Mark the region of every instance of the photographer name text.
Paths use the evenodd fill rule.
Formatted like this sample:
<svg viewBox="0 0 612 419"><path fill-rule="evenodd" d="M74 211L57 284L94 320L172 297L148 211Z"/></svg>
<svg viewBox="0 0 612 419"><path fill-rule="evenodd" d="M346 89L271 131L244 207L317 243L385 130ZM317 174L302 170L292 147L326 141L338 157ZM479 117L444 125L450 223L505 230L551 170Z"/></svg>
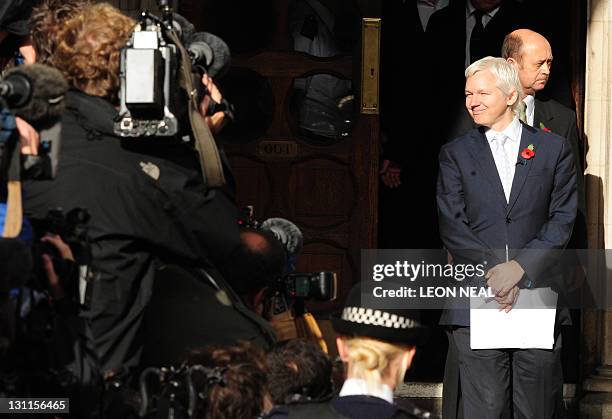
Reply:
<svg viewBox="0 0 612 419"><path fill-rule="evenodd" d="M386 289L382 287L374 287L372 293L375 298L455 298L459 297L480 298L491 298L495 296L490 288L478 287L457 287L427 286L420 286L416 288L402 287L395 289Z"/></svg>

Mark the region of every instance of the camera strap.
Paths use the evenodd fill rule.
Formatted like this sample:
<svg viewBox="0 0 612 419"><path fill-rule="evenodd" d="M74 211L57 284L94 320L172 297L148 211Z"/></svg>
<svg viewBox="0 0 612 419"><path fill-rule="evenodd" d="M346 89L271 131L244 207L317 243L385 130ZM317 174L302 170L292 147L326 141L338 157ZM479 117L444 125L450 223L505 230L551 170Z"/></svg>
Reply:
<svg viewBox="0 0 612 419"><path fill-rule="evenodd" d="M195 138L195 146L199 156L205 185L212 188L221 187L226 183L221 160L217 146L212 133L204 119L198 111L197 92L192 69L191 59L180 38L174 30L168 30L167 34L170 39L177 47L180 53L181 61L180 72L181 74L180 79L182 87L186 90L188 97L188 111L190 122Z"/></svg>
<svg viewBox="0 0 612 419"><path fill-rule="evenodd" d="M9 154L9 162L8 173L6 214L4 222L4 229L1 237L10 238L14 238L18 236L21 230L23 220L22 201L20 174L20 147L18 137L17 141L8 146Z"/></svg>

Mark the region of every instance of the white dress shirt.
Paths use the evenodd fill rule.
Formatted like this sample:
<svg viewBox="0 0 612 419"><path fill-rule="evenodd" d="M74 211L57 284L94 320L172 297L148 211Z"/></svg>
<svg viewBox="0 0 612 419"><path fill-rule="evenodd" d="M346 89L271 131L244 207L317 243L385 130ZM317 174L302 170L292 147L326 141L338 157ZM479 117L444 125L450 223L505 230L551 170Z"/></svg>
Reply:
<svg viewBox="0 0 612 419"><path fill-rule="evenodd" d="M534 118L535 100L534 96L530 95L528 95L523 99L523 103L524 101L526 105L526 117L528 125L533 126L534 124ZM540 127L535 127L538 128Z"/></svg>
<svg viewBox="0 0 612 419"><path fill-rule="evenodd" d="M393 392L389 386L384 384L374 389L369 389L364 379L348 378L344 383L338 397L360 395L364 395L377 397L393 404Z"/></svg>
<svg viewBox="0 0 612 419"><path fill-rule="evenodd" d="M521 137L522 133L522 126L517 116L515 116L511 123L500 133L491 129L487 130L485 134L492 152L500 179L504 188L504 193L506 197L506 201L509 202L510 193L517 163ZM497 148L502 136L507 138L503 146L503 153Z"/></svg>
<svg viewBox="0 0 612 419"><path fill-rule="evenodd" d="M473 13L476 10L472 4L470 0L466 0L466 37L465 68L467 68L470 64L471 55L470 50L470 41L471 35L476 23L476 19ZM485 28L498 11L500 7L498 6L497 8L489 12L484 13L482 19L482 23Z"/></svg>

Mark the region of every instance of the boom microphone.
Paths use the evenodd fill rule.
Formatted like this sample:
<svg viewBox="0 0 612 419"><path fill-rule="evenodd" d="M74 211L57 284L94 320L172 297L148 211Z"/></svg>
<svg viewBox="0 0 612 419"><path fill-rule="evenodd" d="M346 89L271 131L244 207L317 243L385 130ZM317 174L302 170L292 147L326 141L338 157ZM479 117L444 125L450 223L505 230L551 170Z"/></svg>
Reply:
<svg viewBox="0 0 612 419"><path fill-rule="evenodd" d="M205 64L208 74L213 78L218 78L222 76L229 67L231 60L231 54L228 45L220 38L210 33L204 32L196 32L191 36L187 45L187 49L192 55L193 60L195 64Z"/></svg>
<svg viewBox="0 0 612 419"><path fill-rule="evenodd" d="M65 108L64 98L68 88L68 84L59 70L42 64L30 64L16 67L8 71L5 77L0 83L0 97L4 98L11 111L31 124L38 129L49 127L59 120Z"/></svg>
<svg viewBox="0 0 612 419"><path fill-rule="evenodd" d="M218 78L222 76L229 67L231 59L231 53L227 44L220 38L210 33L204 32L196 32L194 25L183 16L175 12L173 15L175 27L181 35L182 40L192 57L192 61L196 64L203 65L206 69L208 74L213 78Z"/></svg>

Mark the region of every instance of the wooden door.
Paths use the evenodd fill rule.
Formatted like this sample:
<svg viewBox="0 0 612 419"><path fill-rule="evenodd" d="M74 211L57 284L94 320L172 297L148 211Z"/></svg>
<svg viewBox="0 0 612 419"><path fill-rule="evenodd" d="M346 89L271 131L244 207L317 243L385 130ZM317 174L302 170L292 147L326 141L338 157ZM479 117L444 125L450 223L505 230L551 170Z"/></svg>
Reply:
<svg viewBox="0 0 612 419"><path fill-rule="evenodd" d="M202 30L221 36L233 50L231 71L218 81L226 97L236 105L236 126L228 129L221 138L236 177L239 205L254 205L257 218L283 217L297 224L304 234L305 245L298 262L300 272L335 271L339 281L339 299L335 303L311 304L309 309L320 312L338 308L353 283L359 280L360 249L375 247L377 217L379 126L377 102L378 62L372 62L365 75L367 90L362 101L362 26L373 35L374 41L369 41L365 50L366 58L377 55L376 37L378 21L364 21L363 18L378 17L378 2L358 2L343 0L275 0L254 2L234 0L212 1L194 1L182 0L179 10ZM352 101L353 111L342 110L351 123L320 136L310 129L319 123L311 117L305 125L300 105L306 91L300 88L311 75L332 75L331 83L349 81L352 87L336 104L341 107ZM318 12L335 18L336 30L343 30L342 46L342 53L329 57L318 57L294 50L295 12L295 5L308 8L314 4L314 20L319 19ZM300 34L315 38L327 22L312 23L313 17L306 16L298 29Z"/></svg>

